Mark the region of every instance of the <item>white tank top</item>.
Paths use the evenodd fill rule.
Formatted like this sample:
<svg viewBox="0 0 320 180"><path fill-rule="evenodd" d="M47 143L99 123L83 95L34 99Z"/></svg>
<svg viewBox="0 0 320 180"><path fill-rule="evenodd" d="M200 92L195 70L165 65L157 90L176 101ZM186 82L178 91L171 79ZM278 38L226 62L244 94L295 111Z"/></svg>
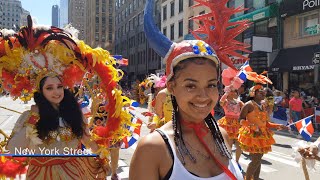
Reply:
<svg viewBox="0 0 320 180"><path fill-rule="evenodd" d="M160 131L167 137L170 145L170 147L173 153L174 158L173 163L173 167L171 175L169 179L170 180L230 180L230 179L226 173L222 173L219 175L213 177L205 178L198 177L192 174L186 169L185 168L177 156L175 150L172 148L174 147L171 140L170 140L168 135L163 131L159 130ZM238 180L243 180L243 176L236 162L232 159L230 159L229 162L228 168L235 176Z"/></svg>

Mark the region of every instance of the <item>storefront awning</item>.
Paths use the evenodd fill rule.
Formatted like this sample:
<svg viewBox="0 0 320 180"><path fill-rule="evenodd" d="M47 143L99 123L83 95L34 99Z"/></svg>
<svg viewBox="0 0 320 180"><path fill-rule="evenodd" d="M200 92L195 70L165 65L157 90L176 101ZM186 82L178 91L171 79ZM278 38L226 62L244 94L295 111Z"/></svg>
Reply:
<svg viewBox="0 0 320 180"><path fill-rule="evenodd" d="M276 3L269 6L259 9L258 9L254 11L240 16L232 19L231 18L230 22L234 22L242 20L247 19L251 21L258 21L266 19L272 17L276 17L278 14L278 7L277 3Z"/></svg>
<svg viewBox="0 0 320 180"><path fill-rule="evenodd" d="M311 46L298 47L296 48L282 49L277 56L270 67L270 71L277 72L284 72L299 71L303 71L310 70L314 69L314 65L313 61L316 57L316 53L320 53L320 45L313 45Z"/></svg>

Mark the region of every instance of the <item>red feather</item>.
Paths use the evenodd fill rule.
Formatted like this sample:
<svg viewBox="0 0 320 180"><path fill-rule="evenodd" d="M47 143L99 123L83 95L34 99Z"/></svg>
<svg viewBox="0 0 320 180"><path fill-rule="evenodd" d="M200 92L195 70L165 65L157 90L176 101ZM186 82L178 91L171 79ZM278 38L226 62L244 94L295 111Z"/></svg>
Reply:
<svg viewBox="0 0 320 180"><path fill-rule="evenodd" d="M251 47L250 45L240 42L234 39L235 38L249 27L251 23L247 20L245 20L234 22L229 22L231 16L236 13L244 11L243 7L233 8L227 8L226 3L230 0L213 0L209 1L205 0L194 0L200 4L197 4L192 7L202 6L200 5L207 6L211 10L209 13L201 15L191 18L195 20L200 21L204 24L202 25L196 22L200 27L197 29L191 32L195 37L197 39L203 40L211 46L216 52L221 62L234 69L236 69L233 64L230 58L232 56L247 60L250 59L237 52L241 51L249 53L251 52L245 48ZM203 39L197 34L204 34L206 35Z"/></svg>

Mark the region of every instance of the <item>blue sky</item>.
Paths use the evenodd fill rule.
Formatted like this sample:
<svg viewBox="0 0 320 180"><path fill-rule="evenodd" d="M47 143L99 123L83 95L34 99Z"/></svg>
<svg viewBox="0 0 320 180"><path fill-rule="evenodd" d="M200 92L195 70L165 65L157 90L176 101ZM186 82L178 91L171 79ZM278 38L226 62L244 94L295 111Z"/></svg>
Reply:
<svg viewBox="0 0 320 180"><path fill-rule="evenodd" d="M60 0L21 0L22 6L22 7L30 12L31 16L36 17L37 21L37 24L47 25L51 25L51 11L52 5L60 5Z"/></svg>

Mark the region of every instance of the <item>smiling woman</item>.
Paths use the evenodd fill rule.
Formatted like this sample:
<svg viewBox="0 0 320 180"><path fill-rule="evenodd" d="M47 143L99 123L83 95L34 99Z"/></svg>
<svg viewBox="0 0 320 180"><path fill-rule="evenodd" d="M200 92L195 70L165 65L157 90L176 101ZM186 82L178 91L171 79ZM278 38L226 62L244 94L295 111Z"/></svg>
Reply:
<svg viewBox="0 0 320 180"><path fill-rule="evenodd" d="M129 176L131 180L184 179L190 179L199 180L203 179L218 180L241 180L243 177L236 163L231 159L229 140L227 134L224 130L219 128L211 113L218 100L218 91L217 87L218 75L218 70L220 62L213 48L203 41L197 40L183 41L179 43L172 42L155 29L156 27L152 21L152 15L150 11L153 1L148 0L146 5L145 16L145 25L146 35L152 47L163 57L166 64L167 88L171 95L173 109L172 116L172 121L170 121L157 130L141 139L132 158L130 168L130 172Z"/></svg>

